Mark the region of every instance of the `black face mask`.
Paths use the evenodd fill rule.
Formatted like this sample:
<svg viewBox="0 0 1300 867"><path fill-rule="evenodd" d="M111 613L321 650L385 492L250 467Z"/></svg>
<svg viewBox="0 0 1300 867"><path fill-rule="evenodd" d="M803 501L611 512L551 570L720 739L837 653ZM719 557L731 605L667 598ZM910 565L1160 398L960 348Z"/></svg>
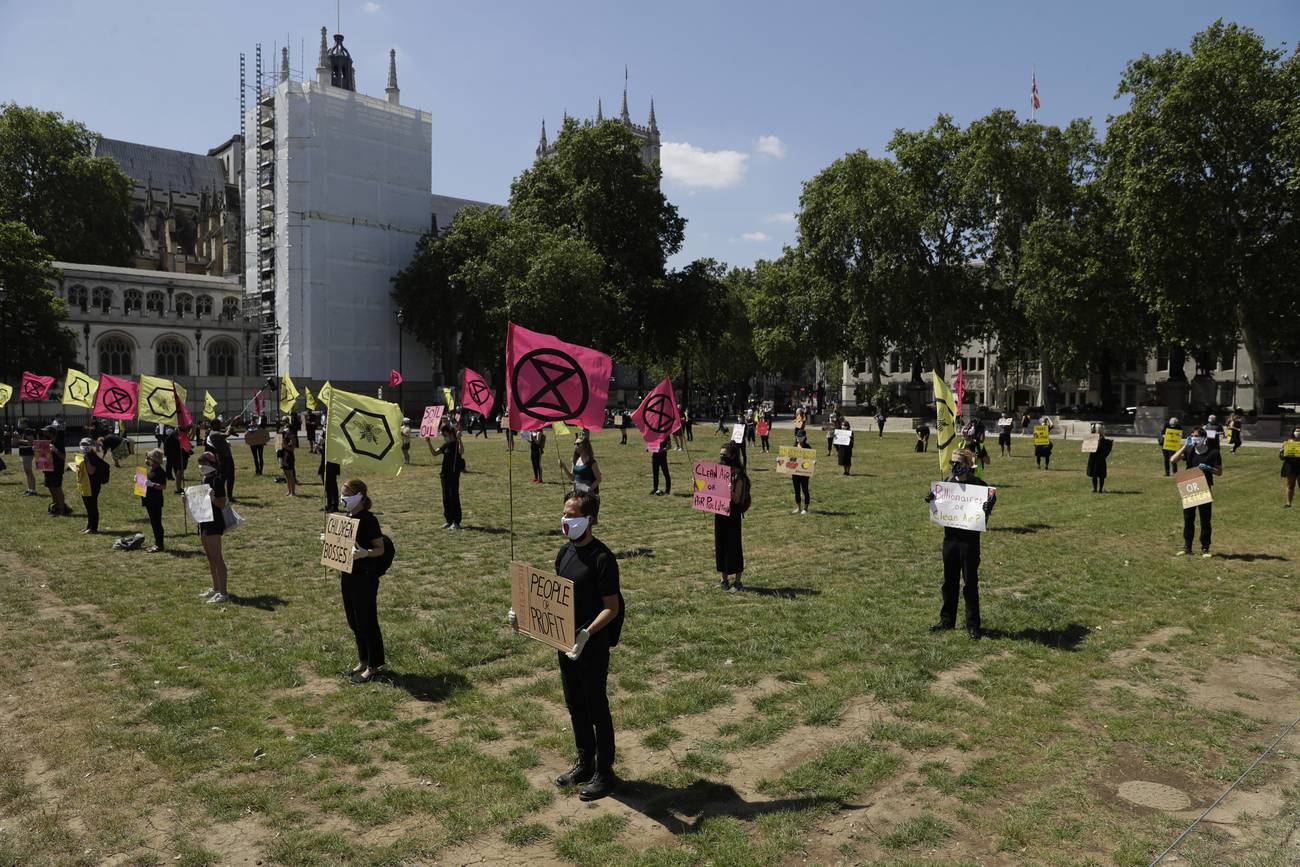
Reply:
<svg viewBox="0 0 1300 867"><path fill-rule="evenodd" d="M963 464L952 464L952 474L955 476L962 476L967 474L971 469Z"/></svg>

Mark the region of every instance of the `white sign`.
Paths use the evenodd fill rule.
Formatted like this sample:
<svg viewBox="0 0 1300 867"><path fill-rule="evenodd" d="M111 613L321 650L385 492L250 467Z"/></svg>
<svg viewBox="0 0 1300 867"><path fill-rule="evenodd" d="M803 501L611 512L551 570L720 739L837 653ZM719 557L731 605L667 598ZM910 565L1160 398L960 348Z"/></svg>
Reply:
<svg viewBox="0 0 1300 867"><path fill-rule="evenodd" d="M1009 418L1003 418L998 420L998 427L1011 427L1013 423L1013 420Z"/></svg>
<svg viewBox="0 0 1300 867"><path fill-rule="evenodd" d="M983 505L994 497L997 488L980 485L935 481L930 488L935 497L930 503L930 521L941 526L972 530L982 532L986 530L987 517L983 510Z"/></svg>
<svg viewBox="0 0 1300 867"><path fill-rule="evenodd" d="M196 523L209 522L213 520L213 508L211 500L211 488L206 484L198 484L186 488L184 491L186 506L191 516Z"/></svg>
<svg viewBox="0 0 1300 867"><path fill-rule="evenodd" d="M1216 440L1218 437L1218 431L1214 429L1207 429L1205 431L1207 439L1212 440Z"/></svg>
<svg viewBox="0 0 1300 867"><path fill-rule="evenodd" d="M731 437L731 442L738 444L743 444L746 430L746 425L742 423L733 424L733 429Z"/></svg>
<svg viewBox="0 0 1300 867"><path fill-rule="evenodd" d="M833 444L837 446L852 446L852 441L853 431L848 429L836 429L834 435Z"/></svg>

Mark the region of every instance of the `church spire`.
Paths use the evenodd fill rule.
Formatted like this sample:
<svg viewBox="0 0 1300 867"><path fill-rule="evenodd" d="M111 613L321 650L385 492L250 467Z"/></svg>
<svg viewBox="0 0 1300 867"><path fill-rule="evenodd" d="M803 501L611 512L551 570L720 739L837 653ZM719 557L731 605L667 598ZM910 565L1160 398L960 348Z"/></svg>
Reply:
<svg viewBox="0 0 1300 867"><path fill-rule="evenodd" d="M388 79L387 86L385 90L389 103L395 105L399 104L400 91L397 82L395 55L395 49L390 49Z"/></svg>
<svg viewBox="0 0 1300 867"><path fill-rule="evenodd" d="M625 83L623 93L621 113L621 118L624 123L629 123L630 119L628 107L628 69L625 64Z"/></svg>
<svg viewBox="0 0 1300 867"><path fill-rule="evenodd" d="M329 72L327 38L327 30L325 26L322 26L320 32L320 44L318 62L316 69L318 83L323 85L329 83Z"/></svg>
<svg viewBox="0 0 1300 867"><path fill-rule="evenodd" d="M596 123L600 124L604 120L601 100L598 97L598 108L596 118Z"/></svg>
<svg viewBox="0 0 1300 867"><path fill-rule="evenodd" d="M648 128L651 133L657 134L658 130L654 106L654 101L651 97L648 125Z"/></svg>
<svg viewBox="0 0 1300 867"><path fill-rule="evenodd" d="M282 49L281 56L281 66L279 79L281 82L288 81L290 76L289 50L287 46Z"/></svg>
<svg viewBox="0 0 1300 867"><path fill-rule="evenodd" d="M536 152L536 154L539 158L546 155L549 149L544 118L542 119L540 139Z"/></svg>

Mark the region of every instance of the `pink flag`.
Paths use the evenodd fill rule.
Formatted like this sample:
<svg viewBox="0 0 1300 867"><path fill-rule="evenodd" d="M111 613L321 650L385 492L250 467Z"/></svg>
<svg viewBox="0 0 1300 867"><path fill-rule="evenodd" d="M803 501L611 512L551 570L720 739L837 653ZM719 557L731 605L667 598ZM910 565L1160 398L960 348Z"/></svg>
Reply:
<svg viewBox="0 0 1300 867"><path fill-rule="evenodd" d="M20 401L37 401L45 399L54 382L54 377L35 374L24 370L20 386Z"/></svg>
<svg viewBox="0 0 1300 867"><path fill-rule="evenodd" d="M261 390L256 390L253 398L254 410L254 415L259 416L263 415L264 403L263 394Z"/></svg>
<svg viewBox="0 0 1300 867"><path fill-rule="evenodd" d="M136 417L138 398L138 383L106 374L101 374L99 386L91 416L119 420L131 420Z"/></svg>
<svg viewBox="0 0 1300 867"><path fill-rule="evenodd" d="M957 416L961 416L963 412L965 392L964 375L964 366L959 366L959 368L955 382L955 389L957 405L956 406L956 412Z"/></svg>
<svg viewBox="0 0 1300 867"><path fill-rule="evenodd" d="M649 393L631 415L633 423L641 433L648 447L654 450L682 425L673 387L670 379L666 378Z"/></svg>
<svg viewBox="0 0 1300 867"><path fill-rule="evenodd" d="M396 387L402 384L404 380L402 374L394 368L390 373L389 383L391 387Z"/></svg>
<svg viewBox="0 0 1300 867"><path fill-rule="evenodd" d="M191 414L175 388L175 384L173 381L173 394L176 407L177 420L178 424L182 431L188 430L193 424L193 419Z"/></svg>
<svg viewBox="0 0 1300 867"><path fill-rule="evenodd" d="M460 402L462 407L476 411L486 416L490 413L494 402L494 397L491 389L482 376L466 367L462 377Z"/></svg>
<svg viewBox="0 0 1300 867"><path fill-rule="evenodd" d="M521 431L538 430L559 421L574 421L587 430L599 430L603 425L613 361L609 356L589 348L563 342L553 336L534 332L510 322L506 350L506 397L511 428Z"/></svg>

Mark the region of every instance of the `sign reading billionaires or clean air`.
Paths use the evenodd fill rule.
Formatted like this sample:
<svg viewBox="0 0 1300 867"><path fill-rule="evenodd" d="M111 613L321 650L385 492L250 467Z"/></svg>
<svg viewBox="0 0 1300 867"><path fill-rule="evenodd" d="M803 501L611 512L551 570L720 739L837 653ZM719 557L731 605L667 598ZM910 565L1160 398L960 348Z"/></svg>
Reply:
<svg viewBox="0 0 1300 867"><path fill-rule="evenodd" d="M360 520L339 514L328 514L322 544L321 565L350 574L353 568L355 543Z"/></svg>
<svg viewBox="0 0 1300 867"><path fill-rule="evenodd" d="M693 508L702 511L729 516L731 512L732 473L731 467L720 464L702 461L696 461L694 465L693 478Z"/></svg>
<svg viewBox="0 0 1300 867"><path fill-rule="evenodd" d="M852 446L853 431L849 429L837 429L834 431L833 444L836 446Z"/></svg>
<svg viewBox="0 0 1300 867"><path fill-rule="evenodd" d="M995 496L996 488L979 485L937 481L930 484L934 499L930 503L930 521L941 526L984 532L987 526L987 517L983 510L984 504Z"/></svg>
<svg viewBox="0 0 1300 867"><path fill-rule="evenodd" d="M509 570L511 585L511 606L516 615L519 632L561 651L569 651L575 643L574 600L574 582L570 579L535 569L522 562L511 562Z"/></svg>

